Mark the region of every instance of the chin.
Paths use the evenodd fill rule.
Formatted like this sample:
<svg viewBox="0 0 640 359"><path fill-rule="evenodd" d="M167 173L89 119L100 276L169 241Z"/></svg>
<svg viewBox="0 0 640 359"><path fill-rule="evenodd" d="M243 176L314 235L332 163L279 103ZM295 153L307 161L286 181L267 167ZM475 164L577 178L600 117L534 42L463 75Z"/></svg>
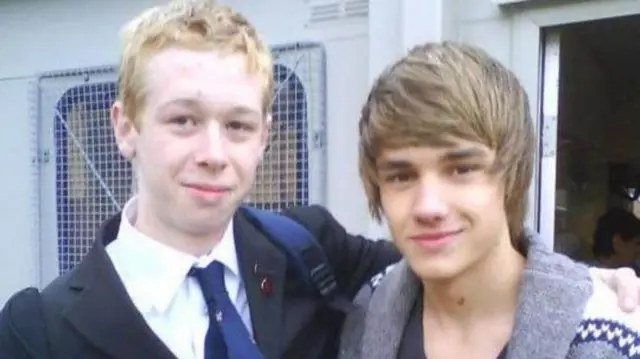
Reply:
<svg viewBox="0 0 640 359"><path fill-rule="evenodd" d="M214 216L210 215L205 215L191 216L185 219L184 223L186 227L190 228L191 231L199 233L204 233L215 232L219 231L229 223L228 220L229 218L222 213L220 213Z"/></svg>
<svg viewBox="0 0 640 359"><path fill-rule="evenodd" d="M449 280L459 275L462 271L457 266L453 266L449 263L437 263L437 260L430 260L430 263L424 263L424 261L416 263L409 262L412 269L419 278L424 281L442 281Z"/></svg>

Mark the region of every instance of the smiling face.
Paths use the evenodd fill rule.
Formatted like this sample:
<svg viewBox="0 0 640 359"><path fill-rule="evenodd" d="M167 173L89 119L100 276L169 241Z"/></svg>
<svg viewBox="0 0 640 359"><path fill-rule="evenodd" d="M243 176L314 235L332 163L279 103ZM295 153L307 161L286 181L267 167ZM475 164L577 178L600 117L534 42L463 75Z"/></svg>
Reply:
<svg viewBox="0 0 640 359"><path fill-rule="evenodd" d="M372 215L376 218L386 218L396 242L416 272L426 278L445 278L457 275L500 247L504 254L523 249L524 224L527 195L533 172L536 139L526 93L513 73L482 50L471 46L452 42L420 44L384 71L375 82L362 109L359 125L359 169Z"/></svg>
<svg viewBox="0 0 640 359"><path fill-rule="evenodd" d="M508 226L504 203L504 187L500 178L491 173L496 153L484 146L466 141L455 141L450 147L408 147L383 151L377 165L382 209L396 244L403 254L416 274L425 280L434 279L448 279L456 276L480 261L501 245L510 246Z"/></svg>
<svg viewBox="0 0 640 359"><path fill-rule="evenodd" d="M268 136L269 119L263 112L264 80L258 75L248 71L246 56L239 54L226 54L216 51L200 51L181 48L166 48L149 59L146 74L146 92L145 105L136 123L126 117L119 102L114 106L113 119L116 138L122 153L129 157L134 157L138 172L139 211L153 218L152 222L198 236L214 233L225 226L251 188Z"/></svg>

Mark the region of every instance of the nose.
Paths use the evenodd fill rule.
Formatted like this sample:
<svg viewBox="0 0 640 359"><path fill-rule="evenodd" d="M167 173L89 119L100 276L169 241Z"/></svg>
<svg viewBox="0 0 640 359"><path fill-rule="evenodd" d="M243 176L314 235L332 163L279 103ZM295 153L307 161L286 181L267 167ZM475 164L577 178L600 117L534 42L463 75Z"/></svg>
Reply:
<svg viewBox="0 0 640 359"><path fill-rule="evenodd" d="M218 170L225 167L228 162L227 146L224 135L224 131L219 122L215 121L210 121L203 129L200 137L199 135L198 148L196 154L196 160L199 165L209 167Z"/></svg>
<svg viewBox="0 0 640 359"><path fill-rule="evenodd" d="M433 178L422 179L420 186L420 190L414 202L414 213L417 220L424 222L436 222L440 221L446 217L449 211L449 204L447 198L446 186L440 185L437 179Z"/></svg>

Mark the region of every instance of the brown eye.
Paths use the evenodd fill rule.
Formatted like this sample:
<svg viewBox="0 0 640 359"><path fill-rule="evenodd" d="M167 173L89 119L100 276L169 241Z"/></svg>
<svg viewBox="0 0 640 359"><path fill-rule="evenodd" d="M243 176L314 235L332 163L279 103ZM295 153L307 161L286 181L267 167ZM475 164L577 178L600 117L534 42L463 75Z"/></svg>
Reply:
<svg viewBox="0 0 640 359"><path fill-rule="evenodd" d="M476 171L480 169L480 166L474 165L459 165L452 168L452 174L457 176L469 174Z"/></svg>
<svg viewBox="0 0 640 359"><path fill-rule="evenodd" d="M392 174L385 177L385 182L390 183L402 183L410 181L412 179L412 175L408 173L395 173L397 174Z"/></svg>
<svg viewBox="0 0 640 359"><path fill-rule="evenodd" d="M184 127L188 126L195 125L195 122L192 117L188 116L178 116L171 119L170 122L178 126Z"/></svg>
<svg viewBox="0 0 640 359"><path fill-rule="evenodd" d="M254 128L252 126L243 122L239 121L230 121L227 125L227 126L230 130L237 131L250 131Z"/></svg>

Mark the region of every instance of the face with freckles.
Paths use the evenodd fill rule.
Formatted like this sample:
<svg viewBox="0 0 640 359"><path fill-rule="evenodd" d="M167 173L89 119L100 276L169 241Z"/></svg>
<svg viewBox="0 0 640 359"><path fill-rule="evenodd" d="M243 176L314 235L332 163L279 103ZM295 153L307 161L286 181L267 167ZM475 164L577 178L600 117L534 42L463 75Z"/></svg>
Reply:
<svg viewBox="0 0 640 359"><path fill-rule="evenodd" d="M500 248L510 250L511 246L504 200L504 187L501 179L491 171L495 158L495 151L477 143L459 140L446 147L408 147L383 151L376 164L378 174L382 208L395 242L416 274L424 280L449 280L475 266Z"/></svg>
<svg viewBox="0 0 640 359"><path fill-rule="evenodd" d="M125 117L121 102L114 105L112 114L115 136L121 151L125 156L134 158L138 172L138 210L152 217L152 221L173 230L198 236L217 231L227 223L251 188L268 136L269 121L263 112L264 85L260 76L247 72L246 57L239 54L223 55L216 51L196 51L179 48L168 48L152 56L147 66L144 107L136 120Z"/></svg>

